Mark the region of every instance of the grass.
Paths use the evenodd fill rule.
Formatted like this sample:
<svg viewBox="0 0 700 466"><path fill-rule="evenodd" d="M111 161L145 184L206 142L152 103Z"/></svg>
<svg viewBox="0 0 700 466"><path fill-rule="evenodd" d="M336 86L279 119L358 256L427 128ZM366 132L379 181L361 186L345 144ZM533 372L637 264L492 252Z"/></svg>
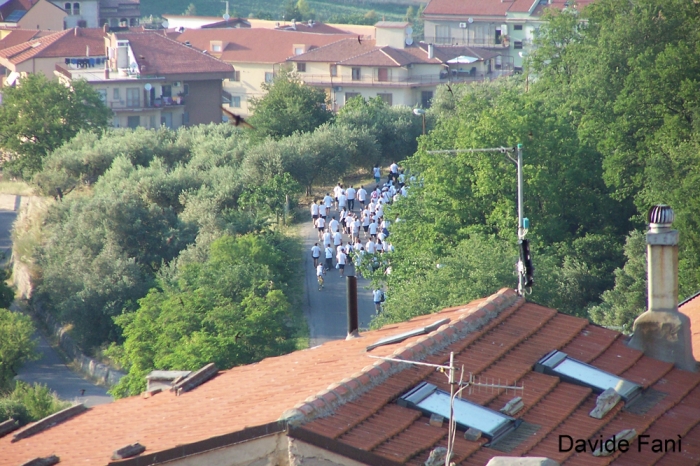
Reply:
<svg viewBox="0 0 700 466"><path fill-rule="evenodd" d="M29 196L34 194L33 188L25 182L19 181L5 180L0 178L0 194L9 194L23 196Z"/></svg>
<svg viewBox="0 0 700 466"><path fill-rule="evenodd" d="M322 21L334 15L350 16L363 15L371 10L375 11L379 20L383 15L388 20L398 21L402 19L408 7L400 4L366 2L361 5L349 2L345 3L331 0L312 0L307 2L316 14L317 19ZM141 3L141 12L143 16L169 14L183 14L190 3L195 5L197 15L208 16L222 16L225 11L225 3L217 1L193 0L146 0ZM276 20L281 20L284 10L285 0L238 0L230 3L229 10L231 16L247 17L251 14L256 15L261 12L268 13ZM285 18L289 21L293 18Z"/></svg>

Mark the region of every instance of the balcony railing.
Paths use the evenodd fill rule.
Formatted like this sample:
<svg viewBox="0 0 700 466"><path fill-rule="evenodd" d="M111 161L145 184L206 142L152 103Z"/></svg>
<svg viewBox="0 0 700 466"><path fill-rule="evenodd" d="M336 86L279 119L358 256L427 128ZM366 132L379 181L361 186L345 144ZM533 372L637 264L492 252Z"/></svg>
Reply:
<svg viewBox="0 0 700 466"><path fill-rule="evenodd" d="M404 87L436 85L451 82L464 82L477 81L487 79L494 79L498 77L511 74L511 70L495 70L490 73L485 73L479 70L475 73L461 72L453 69L450 73L446 71L439 74L435 74L405 77L390 77L383 79L379 79L375 76L361 76L360 79L354 79L349 76L339 76L331 77L328 75L317 75L301 73L302 80L307 84L315 86L335 87L336 86L351 86L366 87L370 86L379 87Z"/></svg>
<svg viewBox="0 0 700 466"><path fill-rule="evenodd" d="M501 40L498 44L494 38L490 37L475 38L457 37L444 37L426 36L424 42L439 45L454 45L475 47L494 48L504 48L508 47L508 40Z"/></svg>
<svg viewBox="0 0 700 466"><path fill-rule="evenodd" d="M147 109L158 108L177 107L186 105L184 99L180 97L173 98L157 98L150 102L143 102L141 101L137 104L127 101L121 101L117 100L109 101L108 104L111 109L115 111L139 111Z"/></svg>

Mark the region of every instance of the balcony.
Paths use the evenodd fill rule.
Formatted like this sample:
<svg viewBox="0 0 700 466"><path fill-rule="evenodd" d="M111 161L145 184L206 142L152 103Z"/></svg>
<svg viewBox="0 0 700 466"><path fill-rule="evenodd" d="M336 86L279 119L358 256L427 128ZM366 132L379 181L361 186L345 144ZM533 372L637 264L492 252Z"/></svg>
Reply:
<svg viewBox="0 0 700 466"><path fill-rule="evenodd" d="M108 106L115 112L137 112L152 109L177 107L181 107L185 105L185 100L181 97L172 98L164 97L162 98L157 98L150 102L143 103L140 101L137 103L120 100L109 101Z"/></svg>
<svg viewBox="0 0 700 466"><path fill-rule="evenodd" d="M481 81L485 79L492 79L512 73L509 71L496 70L485 75L483 72L475 73L451 71L451 73L446 70L438 74L425 75L405 77L391 77L380 79L376 76L360 76L360 79L354 79L350 76L338 76L332 77L328 74L324 75L312 75L302 74L302 79L307 85L322 87L349 86L352 87L380 87L403 88L430 86L434 86L451 82L466 82Z"/></svg>
<svg viewBox="0 0 700 466"><path fill-rule="evenodd" d="M499 43L496 42L495 37L478 37L474 38L458 37L444 37L426 36L423 42L439 45L452 45L487 48L495 48L500 49L508 47L508 40L503 40Z"/></svg>

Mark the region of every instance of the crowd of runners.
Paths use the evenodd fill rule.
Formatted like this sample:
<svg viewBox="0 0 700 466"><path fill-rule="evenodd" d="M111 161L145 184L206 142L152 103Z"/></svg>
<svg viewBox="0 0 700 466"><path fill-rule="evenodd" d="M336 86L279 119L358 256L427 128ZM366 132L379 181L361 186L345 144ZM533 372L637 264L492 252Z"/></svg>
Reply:
<svg viewBox="0 0 700 466"><path fill-rule="evenodd" d="M391 163L386 183L381 184L381 170L378 165L374 167L373 172L376 184L374 188L367 188L363 185L356 189L353 185L346 187L339 183L321 199L312 203L310 209L311 216L318 234L318 241L311 249L313 262L319 282L319 290L323 285L323 277L327 272L338 269L340 277L344 277L344 269L350 262L358 268L366 259L378 263L377 256L395 251L388 234L390 223L385 217L385 207L397 200L401 196L407 196L404 173L396 163ZM374 292L376 311L380 310L383 293L380 302L375 301L379 293Z"/></svg>

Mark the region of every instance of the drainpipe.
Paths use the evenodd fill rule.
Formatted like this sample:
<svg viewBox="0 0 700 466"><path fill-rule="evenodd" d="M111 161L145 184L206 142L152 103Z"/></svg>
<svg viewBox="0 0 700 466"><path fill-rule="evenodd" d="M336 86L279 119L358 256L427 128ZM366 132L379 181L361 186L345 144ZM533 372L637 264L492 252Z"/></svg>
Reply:
<svg viewBox="0 0 700 466"><path fill-rule="evenodd" d="M348 332L346 340L359 337L359 321L358 314L357 291L357 280L355 276L346 276L347 305Z"/></svg>

